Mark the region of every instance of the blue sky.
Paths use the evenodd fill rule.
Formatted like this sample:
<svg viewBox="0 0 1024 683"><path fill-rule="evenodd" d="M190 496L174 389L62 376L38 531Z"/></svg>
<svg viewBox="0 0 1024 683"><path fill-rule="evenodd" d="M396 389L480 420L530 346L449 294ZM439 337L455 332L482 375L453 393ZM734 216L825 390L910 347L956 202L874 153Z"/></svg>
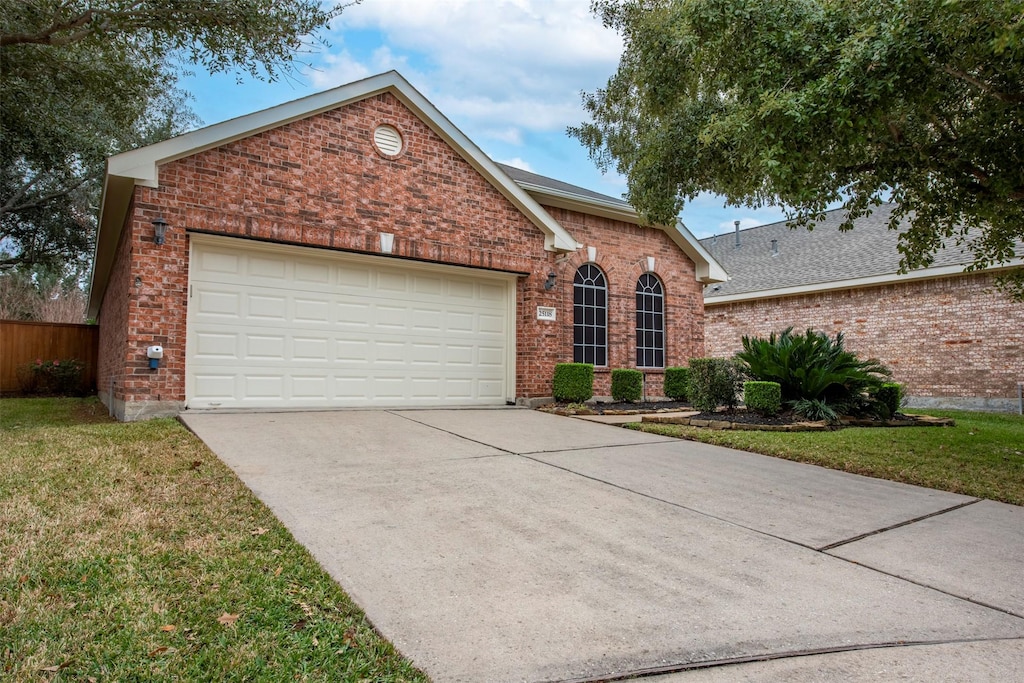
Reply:
<svg viewBox="0 0 1024 683"><path fill-rule="evenodd" d="M272 84L246 77L238 82L235 75L210 76L203 71L183 80L182 86L196 97L191 106L206 125L216 123L395 68L492 159L617 197L626 191L625 180L613 172L603 176L580 144L566 135L566 128L584 121L580 93L601 87L615 71L622 45L616 33L605 28L589 11L590 0L363 0L362 4L347 8L323 36L330 44L307 56L298 76ZM699 237L730 231L735 219L747 227L782 219L781 210L771 209L724 208L718 197L703 196L688 204L681 215L686 225Z"/></svg>

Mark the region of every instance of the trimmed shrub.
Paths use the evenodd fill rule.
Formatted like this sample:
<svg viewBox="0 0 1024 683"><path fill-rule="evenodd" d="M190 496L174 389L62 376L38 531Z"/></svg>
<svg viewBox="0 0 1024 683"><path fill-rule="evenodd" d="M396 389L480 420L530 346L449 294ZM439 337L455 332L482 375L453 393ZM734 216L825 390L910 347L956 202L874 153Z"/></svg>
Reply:
<svg viewBox="0 0 1024 683"><path fill-rule="evenodd" d="M769 417L779 414L781 407L781 387L777 382L747 381L744 385L744 402L747 408L763 416Z"/></svg>
<svg viewBox="0 0 1024 683"><path fill-rule="evenodd" d="M667 397L676 401L687 401L689 396L689 389L690 371L688 367L669 367L665 369L663 394Z"/></svg>
<svg viewBox="0 0 1024 683"><path fill-rule="evenodd" d="M743 377L740 366L732 360L717 358L700 358L689 360L690 379L689 386L689 397L692 405L703 412L712 412L719 406L724 406L731 410L738 404L738 393Z"/></svg>
<svg viewBox="0 0 1024 683"><path fill-rule="evenodd" d="M875 398L883 408L884 417L888 418L897 413L901 407L903 394L903 386L897 383L883 383L876 393Z"/></svg>
<svg viewBox="0 0 1024 683"><path fill-rule="evenodd" d="M583 402L593 398L594 365L585 363L562 363L556 364L553 379L553 396L557 401L572 402Z"/></svg>
<svg viewBox="0 0 1024 683"><path fill-rule="evenodd" d="M643 393L643 372L633 369L614 369L611 373L611 394L614 401L635 402L641 400Z"/></svg>

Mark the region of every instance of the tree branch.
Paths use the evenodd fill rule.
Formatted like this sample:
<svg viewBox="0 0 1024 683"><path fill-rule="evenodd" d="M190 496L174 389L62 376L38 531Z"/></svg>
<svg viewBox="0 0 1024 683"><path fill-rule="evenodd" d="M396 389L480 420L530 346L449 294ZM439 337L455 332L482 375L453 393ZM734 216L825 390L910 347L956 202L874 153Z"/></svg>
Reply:
<svg viewBox="0 0 1024 683"><path fill-rule="evenodd" d="M15 213L37 207L53 199L68 195L84 185L93 179L91 176L85 176L81 178L75 183L52 193L39 196L28 202L19 205L14 202L20 194L22 197L30 186L38 181L39 176L35 176L23 190L7 201L0 209L0 216L10 213Z"/></svg>
<svg viewBox="0 0 1024 683"><path fill-rule="evenodd" d="M68 36L56 38L56 34L68 31L74 31L90 24L96 15L94 9L88 9L75 18L62 22L57 20L47 28L35 34L25 33L19 33L0 36L0 47L21 44L65 45L81 40L93 32L93 28L86 28L75 32Z"/></svg>
<svg viewBox="0 0 1024 683"><path fill-rule="evenodd" d="M1020 103L1024 102L1024 94L1016 93L1007 93L997 90L983 81L963 71L947 66L943 66L942 71L954 77L964 81L974 86L983 92L993 97L998 100L1009 103Z"/></svg>

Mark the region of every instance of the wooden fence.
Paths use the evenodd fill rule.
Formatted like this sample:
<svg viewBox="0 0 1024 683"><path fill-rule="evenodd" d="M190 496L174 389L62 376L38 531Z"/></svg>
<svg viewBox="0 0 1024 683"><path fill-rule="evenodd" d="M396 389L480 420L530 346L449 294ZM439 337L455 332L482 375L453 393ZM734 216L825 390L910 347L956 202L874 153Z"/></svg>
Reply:
<svg viewBox="0 0 1024 683"><path fill-rule="evenodd" d="M23 369L19 375L19 369L38 360L46 361L76 359L85 364L81 387L82 391L94 391L96 387L96 370L98 354L99 327L91 325L12 321L0 320L0 395L19 395L27 389Z"/></svg>

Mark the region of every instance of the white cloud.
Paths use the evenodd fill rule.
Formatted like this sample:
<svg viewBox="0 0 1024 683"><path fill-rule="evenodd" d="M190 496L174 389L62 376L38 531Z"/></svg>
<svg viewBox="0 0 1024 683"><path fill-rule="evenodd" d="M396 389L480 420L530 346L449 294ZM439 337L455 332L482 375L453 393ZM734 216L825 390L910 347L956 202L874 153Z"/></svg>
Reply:
<svg viewBox="0 0 1024 683"><path fill-rule="evenodd" d="M501 129L485 129L480 132L483 136L509 144L517 146L522 146L524 142L523 137L522 130L515 127L508 127Z"/></svg>
<svg viewBox="0 0 1024 683"><path fill-rule="evenodd" d="M579 93L602 86L616 68L622 40L589 12L589 0L375 0L347 8L333 28L332 42L343 44L347 30L378 30L390 49L387 55L374 55L372 64L364 65L368 73L396 68L443 111L472 123L472 134L504 128L543 132L560 131L585 119ZM313 82L322 87L341 84L332 74ZM356 71L351 67L336 70L339 75ZM415 63L424 73L413 74L410 65Z"/></svg>

